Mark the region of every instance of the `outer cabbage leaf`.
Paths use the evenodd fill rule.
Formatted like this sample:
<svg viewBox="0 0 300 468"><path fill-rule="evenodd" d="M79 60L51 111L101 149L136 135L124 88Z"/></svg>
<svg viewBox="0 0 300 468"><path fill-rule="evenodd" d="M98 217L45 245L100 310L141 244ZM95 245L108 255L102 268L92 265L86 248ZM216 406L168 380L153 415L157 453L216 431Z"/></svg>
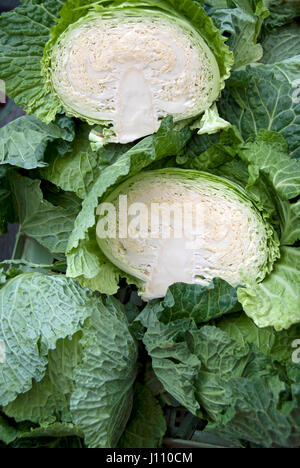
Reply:
<svg viewBox="0 0 300 468"><path fill-rule="evenodd" d="M91 315L97 308L97 299L91 293L83 289L71 280L61 275L44 275L40 273L28 273L20 275L6 283L0 290L1 301L0 316L0 339L5 343L5 362L0 365L0 404L4 406L14 400L18 394L27 392L32 387L32 380L41 381L45 374L48 351L54 349L58 340L72 335L80 329L85 319Z"/></svg>
<svg viewBox="0 0 300 468"><path fill-rule="evenodd" d="M57 422L55 423L35 428L30 428L30 430L25 430L21 431L18 437L19 439L54 438L70 437L74 436L79 437L83 437L81 430L77 427L70 423L63 423ZM55 447L57 445L54 443Z"/></svg>
<svg viewBox="0 0 300 468"><path fill-rule="evenodd" d="M222 1L214 0L206 0L205 3L208 14L211 16L214 22L219 28L222 34L229 36L227 44L233 52L235 60L233 69L236 69L249 64L260 60L263 54L262 46L257 41L263 21L268 15L267 2L259 0L245 0L241 1L233 0L234 1L226 0Z"/></svg>
<svg viewBox="0 0 300 468"><path fill-rule="evenodd" d="M71 397L71 410L73 422L81 428L84 434L86 444L92 448L115 448L125 427L131 412L133 391L132 387L136 377L137 346L128 329L128 324L123 306L115 298L108 298L103 302L99 301L99 310L86 322L81 343L83 349L82 356L82 361L75 370L75 388Z"/></svg>
<svg viewBox="0 0 300 468"><path fill-rule="evenodd" d="M263 282L256 284L250 284L245 288L238 288L238 298L248 316L252 318L258 327L262 327L273 326L278 331L289 328L292 324L300 322L300 252L299 248L293 247L282 247L280 260L275 263L274 270L267 276Z"/></svg>
<svg viewBox="0 0 300 468"><path fill-rule="evenodd" d="M150 325L143 339L145 345L148 352L152 359L152 364L154 372L166 391L170 393L175 399L192 413L196 415L199 409L199 404L196 397L196 379L201 366L199 359L191 353L184 338L187 332L197 328L192 319L183 319L172 322L167 325L162 324L156 320L151 320Z"/></svg>
<svg viewBox="0 0 300 468"><path fill-rule="evenodd" d="M227 389L227 385L232 379L239 378L251 379L255 376L262 376L268 373L267 368L268 363L266 359L247 344L240 345L231 339L227 334L215 327L209 326L205 326L196 331L191 331L188 340L190 351L197 356L201 363L201 367L196 380L196 395L201 407L203 413L208 415L210 420L218 420L231 403L231 396Z"/></svg>
<svg viewBox="0 0 300 468"><path fill-rule="evenodd" d="M17 175L14 175L11 180L12 190L15 197L18 210L20 226L20 232L34 239L53 253L65 253L68 240L74 226L74 223L77 212L74 212L74 206L68 204L67 208L60 206L56 206L44 199L39 180L34 180Z"/></svg>
<svg viewBox="0 0 300 468"><path fill-rule="evenodd" d="M259 179L261 175L265 176L281 199L288 200L295 198L300 194L300 161L291 159L288 155L288 150L286 142L282 136L272 131L260 130L255 140L251 140L243 146L239 153L240 157L248 166L249 175L248 186L254 185Z"/></svg>
<svg viewBox="0 0 300 468"><path fill-rule="evenodd" d="M96 152L92 150L91 144L89 140L90 127L87 125L82 125L77 130L76 136L72 144L71 149L64 157L54 151L49 154L47 159L48 167L42 170L42 177L48 180L62 189L71 192L75 192L77 196L83 199L86 197L93 184L100 174L101 169L114 162L115 157L120 155L128 150L128 145L116 145L112 144L102 148Z"/></svg>
<svg viewBox="0 0 300 468"><path fill-rule="evenodd" d="M26 393L20 395L12 402L7 405L3 410L7 416L14 418L17 422L28 421L42 425L48 425L54 423L58 420L68 423L72 422L69 406L70 401L70 397L74 387L74 370L80 361L81 355L81 348L79 342L80 334L78 333L73 336L72 340L66 339L57 341L56 349L49 351L48 360L48 365L45 377L39 382L33 382L31 390ZM62 436L65 434L58 434Z"/></svg>
<svg viewBox="0 0 300 468"><path fill-rule="evenodd" d="M45 89L41 76L41 60L43 56L44 48L50 37L50 31L63 4L62 0L24 0L23 5L10 12L2 14L0 18L0 78L5 81L7 94L14 99L17 105L24 108L29 114L34 113L46 123L50 123L61 110L61 105L57 98Z"/></svg>
<svg viewBox="0 0 300 468"><path fill-rule="evenodd" d="M300 220L299 215L298 202L292 203L300 194L300 170L299 161L288 158L286 144L281 135L268 131L260 131L255 141L249 141L240 152L240 156L248 166L249 176L248 187L253 187L263 179L269 187L270 196L274 195L281 221L281 235L280 239L281 245L292 245L299 237ZM238 298L247 314L261 327L272 325L278 330L287 328L291 325L300 321L299 305L300 301L300 293L298 276L300 253L299 248L282 247L280 260L275 263L274 269L261 284L249 284L249 287L239 289Z"/></svg>
<svg viewBox="0 0 300 468"><path fill-rule="evenodd" d="M257 378L250 380L234 378L227 387L231 401L231 406L218 423L208 425L207 430L211 431L214 427L217 433L230 440L238 439L251 442L257 446L268 448L273 447L288 447L290 448L299 446L300 436L299 427L297 419L297 410L295 410L295 402L291 404L287 410L280 410L281 395L285 389L284 383L279 380L278 376L271 377L269 376L265 378Z"/></svg>
<svg viewBox="0 0 300 468"><path fill-rule="evenodd" d="M212 172L217 168L227 162L231 162L233 158L237 155L240 147L243 142L242 138L238 131L235 127L230 127L217 134L211 135L193 135L187 144L184 153L180 156L176 158L176 163L186 169L194 169L208 172ZM239 183L239 177L237 181Z"/></svg>
<svg viewBox="0 0 300 468"><path fill-rule="evenodd" d="M43 167L47 164L44 160L45 151L49 142L57 140L72 141L74 137L73 129L71 123L71 128L66 128L53 124L46 125L33 116L25 116L19 118L0 129L0 164L8 164L26 169L33 169L39 167ZM62 125L67 123L61 120ZM58 119L58 124L60 123Z"/></svg>
<svg viewBox="0 0 300 468"><path fill-rule="evenodd" d="M279 207L281 215L282 221L281 244L284 245L293 245L296 241L300 240L300 199L292 204L288 202L279 200Z"/></svg>
<svg viewBox="0 0 300 468"><path fill-rule="evenodd" d="M162 440L167 428L163 412L158 402L147 387L143 387L142 385L137 383L135 389L133 404L133 410L129 421L119 443L119 448L157 448L161 447Z"/></svg>
<svg viewBox="0 0 300 468"><path fill-rule="evenodd" d="M225 323L224 331L214 326L204 326L198 330L190 324L189 328L184 325L186 321L182 320L161 326L152 321L144 339L147 348L153 359L153 368L163 387L178 399L178 374L174 371L180 368L180 364L175 360L172 373L160 372L166 365L170 357L171 342L173 346L173 361L177 356L176 351L185 349L185 362L191 362L197 358L200 362L193 377L193 392L185 394L186 401L178 400L188 408L196 403L202 405L195 412L204 419L208 419L209 423L205 430L224 437L231 441L255 444L264 447L280 446L285 447L296 447L299 443L299 407L297 401L297 386L290 385L291 381L299 379L296 369L290 372L290 382L281 380L287 376L283 368L276 367L270 355L272 351L282 364L289 363L285 347L288 343L285 333L277 340L275 332L270 330L268 335L263 330L253 331L256 325L249 326L242 321L231 318L221 320L220 324ZM263 338L271 338L266 343L262 343ZM181 332L173 333L175 326ZM155 339L154 328L156 328L157 338ZM226 328L226 321L232 322Z"/></svg>
<svg viewBox="0 0 300 468"><path fill-rule="evenodd" d="M219 108L221 116L236 126L244 138L257 135L260 129L266 129L276 131L282 134L288 142L291 157L300 157L300 101L298 97L296 81L299 77L300 67L299 55L276 63L268 64L250 65L244 70L234 72L228 82L228 86L219 104Z"/></svg>
<svg viewBox="0 0 300 468"><path fill-rule="evenodd" d="M238 317L225 317L218 322L218 328L220 328L228 334L232 340L236 341L241 345L248 343L254 344L260 352L270 359L285 364L289 365L292 358L293 349L292 342L300 336L300 324L295 325L288 330L284 330L280 332L275 331L273 327L260 328L256 326L254 322L244 314L243 314Z"/></svg>
<svg viewBox="0 0 300 468"><path fill-rule="evenodd" d="M157 316L162 323L167 323L185 318L192 318L197 324L209 321L216 318L229 313L233 311L238 305L236 289L231 286L224 280L217 278L211 282L210 286L204 286L193 284L176 283L168 288L167 293L163 301L156 300L152 301L146 306L147 310L152 310L153 315Z"/></svg>

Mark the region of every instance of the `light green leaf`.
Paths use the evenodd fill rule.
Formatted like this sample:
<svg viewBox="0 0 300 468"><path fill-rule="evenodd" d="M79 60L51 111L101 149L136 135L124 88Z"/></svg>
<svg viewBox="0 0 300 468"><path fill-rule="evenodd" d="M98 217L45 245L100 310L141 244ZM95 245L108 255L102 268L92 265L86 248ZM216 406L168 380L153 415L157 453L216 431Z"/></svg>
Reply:
<svg viewBox="0 0 300 468"><path fill-rule="evenodd" d="M215 0L206 0L207 10L215 23L223 34L229 37L227 44L234 53L234 70L241 67L260 60L263 54L262 46L256 42L259 34L262 23L268 15L268 10L266 6L266 2L258 0L229 1L219 2Z"/></svg>
<svg viewBox="0 0 300 468"><path fill-rule="evenodd" d="M50 30L55 24L56 18L63 4L62 0L46 0L42 2L38 0L25 0L22 5L10 12L2 14L0 18L0 78L5 81L7 94L14 99L17 105L24 108L27 113L34 113L46 123L50 123L61 109L61 105L55 96L50 94L45 88L41 76L41 60L43 56L44 48L50 37Z"/></svg>
<svg viewBox="0 0 300 468"><path fill-rule="evenodd" d="M257 135L260 129L266 129L276 131L282 134L288 142L291 157L300 157L300 100L297 99L295 81L299 78L300 68L299 55L273 64L255 64L247 67L242 71L237 71L233 73L223 97L218 106L222 117L236 125L242 135L246 139L251 136Z"/></svg>
<svg viewBox="0 0 300 468"><path fill-rule="evenodd" d="M41 172L43 178L48 180L62 189L66 191L75 192L80 198L84 199L86 196L93 183L99 174L98 162L99 158L98 154L92 151L88 136L91 128L87 126L81 126L72 145L72 148L70 152L62 157L62 156L53 152L48 160L48 167Z"/></svg>
<svg viewBox="0 0 300 468"><path fill-rule="evenodd" d="M166 391L170 393L178 402L189 410L192 414L197 414L199 408L199 404L196 397L196 379L200 369L201 364L197 357L191 353L184 338L186 333L196 328L195 322L189 319L182 319L165 325L159 322L153 322L145 334L143 341L149 354L152 359L152 364L154 372Z"/></svg>
<svg viewBox="0 0 300 468"><path fill-rule="evenodd" d="M61 139L67 141L71 141L74 137L73 132L66 128L63 128L58 125L52 124L47 125L39 121L35 116L25 116L17 119L0 129L0 164L8 164L27 169L33 169L39 167L43 167L47 164L44 159L45 150L49 142Z"/></svg>
<svg viewBox="0 0 300 468"><path fill-rule="evenodd" d="M7 416L14 418L17 422L28 421L42 425L55 423L58 417L60 421L68 423L72 422L69 406L70 397L74 387L74 371L80 360L81 348L79 342L80 334L78 333L73 336L72 340L66 339L57 341L56 349L49 351L48 360L48 365L45 377L39 382L33 382L32 388L26 393L20 395L12 402L2 409Z"/></svg>
<svg viewBox="0 0 300 468"><path fill-rule="evenodd" d="M12 189L17 203L21 233L33 238L43 246L50 250L53 253L65 253L68 240L74 226L75 217L77 213L74 213L73 206L66 208L59 206L55 206L43 198L43 194L40 188L40 181L20 176L14 176L11 181Z"/></svg>
<svg viewBox="0 0 300 468"><path fill-rule="evenodd" d="M97 299L89 292L81 288L76 283L62 275L46 275L39 273L29 273L20 275L6 283L0 291L0 338L5 344L6 362L0 365L0 404L4 406L14 400L18 394L27 392L32 386L32 380L41 381L45 374L48 351L54 349L58 340L72 335L82 328L83 321L97 309Z"/></svg>
<svg viewBox="0 0 300 468"><path fill-rule="evenodd" d="M263 327L272 326L278 331L287 329L294 324L300 322L300 250L295 247L281 247L281 259L275 263L274 269L261 283L248 285L247 287L238 289L238 298L242 305L244 310L248 316L252 318L258 327Z"/></svg>
<svg viewBox="0 0 300 468"><path fill-rule="evenodd" d="M293 349L292 342L300 336L300 324L295 325L288 330L284 330L280 332L275 331L273 327L259 328L255 324L247 315L243 314L238 317L225 317L218 322L218 328L220 328L228 334L231 339L244 346L248 343L253 343L262 354L274 361L278 361L284 364L291 364Z"/></svg>
<svg viewBox="0 0 300 468"><path fill-rule="evenodd" d="M218 111L217 106L214 104L213 106L205 111L202 117L191 125L191 129L198 129L198 135L209 134L213 134L218 132L222 130L228 129L232 125L230 123L220 117Z"/></svg>
<svg viewBox="0 0 300 468"><path fill-rule="evenodd" d="M267 372L264 369L267 360L259 361L259 357L255 355L250 347L244 343L242 346L231 340L227 334L215 327L209 326L204 326L198 330L190 332L189 345L191 352L197 356L201 363L201 368L197 376L196 383L196 393L197 399L201 406L202 411L208 414L210 419L217 420L224 411L231 403L231 397L226 388L226 383L232 379L238 377L246 377L250 378L253 374L253 364L255 367L255 373L262 375Z"/></svg>
<svg viewBox="0 0 300 468"><path fill-rule="evenodd" d="M270 131L260 130L255 140L245 144L239 153L242 160L248 164L248 170L250 175L249 182L250 186L258 180L261 174L265 175L281 198L287 200L297 197L300 193L300 161L291 159L288 155L286 142L282 136L275 132Z"/></svg>
<svg viewBox="0 0 300 468"><path fill-rule="evenodd" d="M160 448L167 428L163 412L158 402L147 387L143 387L141 384L137 384L135 388L132 413L129 421L119 443L119 447L123 449L130 448Z"/></svg>
<svg viewBox="0 0 300 468"><path fill-rule="evenodd" d="M299 431L297 427L297 423L292 419L291 410L286 414L278 409L280 404L280 395L285 389L285 385L277 377L260 378L256 378L252 380L240 379L236 378L231 381L228 389L232 403L231 407L220 421L216 424L207 426L207 429L217 428L217 433L222 434L224 438L233 439L238 439L251 442L261 447L269 448L272 447L297 447L299 444ZM291 436L293 432L297 432L295 439Z"/></svg>
<svg viewBox="0 0 300 468"><path fill-rule="evenodd" d="M75 389L71 398L71 411L74 423L80 427L84 434L86 444L92 448L115 448L129 418L132 407L132 388L136 375L137 346L128 329L128 324L123 306L115 298L108 298L103 303L99 301L99 310L89 319L85 325L81 342L83 348L82 361L75 371Z"/></svg>
<svg viewBox="0 0 300 468"><path fill-rule="evenodd" d="M111 144L107 145L96 152L92 150L89 134L92 128L84 124L79 126L74 140L71 146L70 151L62 157L57 151L52 151L47 158L48 167L41 171L42 177L48 180L59 187L63 190L76 193L79 198L84 199L103 169L107 166L114 163L117 158L130 149L131 145L125 145Z"/></svg>

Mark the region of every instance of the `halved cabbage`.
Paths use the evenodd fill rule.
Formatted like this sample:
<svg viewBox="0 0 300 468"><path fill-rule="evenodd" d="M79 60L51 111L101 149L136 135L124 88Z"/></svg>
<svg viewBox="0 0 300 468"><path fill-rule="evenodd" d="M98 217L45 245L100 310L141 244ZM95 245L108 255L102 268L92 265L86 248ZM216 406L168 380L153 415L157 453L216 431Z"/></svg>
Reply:
<svg viewBox="0 0 300 468"><path fill-rule="evenodd" d="M240 187L227 180L202 172L178 169L164 169L166 170L147 171L131 178L122 184L109 195L98 208L97 212L100 216L97 227L97 241L102 251L111 262L127 273L143 281L143 299L147 300L164 296L169 286L176 282L194 283L208 285L215 276L221 278L234 286L261 281L272 268L273 260L279 255L275 232L245 193ZM115 207L110 211L108 203Z"/></svg>
<svg viewBox="0 0 300 468"><path fill-rule="evenodd" d="M196 117L210 107L219 96L221 79L217 60L204 40L195 28L184 18L175 17L165 12L134 8L123 9L104 13L92 12L67 28L54 45L51 55L50 69L52 86L68 113L87 120L91 124L103 124L102 130L95 137L115 142L127 143L157 131L163 118L168 115L172 114L176 122Z"/></svg>

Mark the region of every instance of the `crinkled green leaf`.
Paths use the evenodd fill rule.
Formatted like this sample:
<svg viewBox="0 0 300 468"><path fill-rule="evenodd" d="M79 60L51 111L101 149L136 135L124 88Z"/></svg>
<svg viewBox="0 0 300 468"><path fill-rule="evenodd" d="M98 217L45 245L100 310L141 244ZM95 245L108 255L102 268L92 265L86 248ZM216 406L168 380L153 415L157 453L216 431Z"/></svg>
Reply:
<svg viewBox="0 0 300 468"><path fill-rule="evenodd" d="M112 448L116 446L129 418L132 407L132 388L136 375L137 346L129 331L125 311L122 305L114 298L107 298L103 303L99 301L99 308L86 323L83 332L81 343L83 350L81 364L75 369L75 389L71 398L71 411L74 423L80 427L84 434L86 444L92 448Z"/></svg>
<svg viewBox="0 0 300 468"><path fill-rule="evenodd" d="M266 182L262 176L256 181L255 185L248 186L249 175L247 166L240 158L236 158L230 161L229 161L218 167L213 172L217 175L226 178L244 187L248 195L259 208L268 221L277 229L279 225L279 218L277 208L277 202L278 202L276 194L272 191L270 187Z"/></svg>
<svg viewBox="0 0 300 468"><path fill-rule="evenodd" d="M32 387L32 380L41 381L45 374L48 351L54 349L58 340L72 335L82 328L83 321L97 309L97 299L88 291L83 289L76 283L62 275L46 275L39 273L29 273L20 275L6 283L0 290L0 338L4 343L6 360L0 364L0 404L4 406L14 400L18 394L27 392Z"/></svg>
<svg viewBox="0 0 300 468"><path fill-rule="evenodd" d="M263 56L261 60L263 63L268 64L280 62L293 57L300 54L300 40L299 25L295 24L292 24L275 30L265 35L262 43L264 52Z"/></svg>
<svg viewBox="0 0 300 468"><path fill-rule="evenodd" d="M251 442L261 447L269 448L276 445L280 447L291 447L289 439L293 426L287 417L278 410L280 397L280 393L284 391L284 385L277 377L269 378L257 378L252 380L238 379L233 379L228 386L228 390L231 401L231 406L225 414L222 421L212 425L207 426L208 431L215 427L218 433L229 439L238 439Z"/></svg>
<svg viewBox="0 0 300 468"><path fill-rule="evenodd" d="M176 158L176 163L188 169L193 169L210 172L227 162L231 161L236 156L243 141L238 131L235 127L231 127L215 135L193 135L191 139L188 142L183 154Z"/></svg>
<svg viewBox="0 0 300 468"><path fill-rule="evenodd" d="M67 192L75 192L80 199L84 199L103 169L107 166L114 163L117 158L128 150L132 145L109 144L96 152L92 150L91 144L89 140L89 134L92 128L87 125L82 125L77 128L76 137L72 143L70 151L62 157L55 148L50 154L47 159L48 166L41 171L41 176Z"/></svg>
<svg viewBox="0 0 300 468"><path fill-rule="evenodd" d="M155 300L150 302L146 307L153 310L154 314L164 323L168 323L174 321L185 318L192 318L197 324L206 322L231 312L238 306L238 302L236 289L231 286L224 280L217 278L211 282L209 286L203 286L194 284L176 283L170 286L165 297L162 301Z"/></svg>
<svg viewBox="0 0 300 468"><path fill-rule="evenodd" d="M119 443L119 447L123 449L130 448L160 448L167 428L163 412L158 402L147 387L137 384L135 388L132 413L129 421Z"/></svg>
<svg viewBox="0 0 300 468"><path fill-rule="evenodd" d="M14 441L17 437L19 433L18 429L14 427L0 415L0 441L4 442L5 444L9 444Z"/></svg>
<svg viewBox="0 0 300 468"><path fill-rule="evenodd" d="M251 284L244 288L238 288L238 298L246 314L253 319L257 326L262 327L273 326L278 331L289 328L293 324L300 322L300 249L295 247L282 247L280 260L275 263L273 271L260 284Z"/></svg>
<svg viewBox="0 0 300 468"><path fill-rule="evenodd" d="M268 32L270 29L279 27L291 22L295 18L300 15L300 6L298 0L269 0L268 9L269 7L270 14L266 21L265 26Z"/></svg>
<svg viewBox="0 0 300 468"><path fill-rule="evenodd" d="M199 409L199 404L196 397L196 379L200 369L201 364L197 357L191 353L185 340L185 334L189 331L196 329L195 321L188 319L185 319L172 322L166 325L156 321L149 328L144 336L143 341L149 354L152 359L152 364L154 372L166 391L170 393L178 402L188 409L191 413L196 414Z"/></svg>
<svg viewBox="0 0 300 468"><path fill-rule="evenodd" d="M235 71L232 75L222 99L219 104L219 109L222 117L229 121L237 127L245 139L251 136L257 135L260 129L266 129L276 131L282 134L288 142L291 157L300 157L300 101L297 97L297 86L295 82L299 78L300 68L300 62L299 55L273 64L256 64L247 66L245 70Z"/></svg>
<svg viewBox="0 0 300 468"><path fill-rule="evenodd" d="M224 164L216 169L217 174L231 179L245 186L248 193L253 200L264 210L275 227L280 230L280 241L281 245L292 245L299 239L300 231L300 221L299 202L293 200L300 195L300 168L299 161L288 156L286 141L281 135L275 132L264 130L260 130L256 138L249 140L246 144L242 145L238 148L238 153L242 160L233 160Z"/></svg>
<svg viewBox="0 0 300 468"><path fill-rule="evenodd" d="M92 151L88 136L90 129L88 126L82 126L77 133L75 140L72 144L72 148L70 152L62 157L62 156L53 152L48 160L48 167L42 171L42 177L48 180L62 189L66 191L75 192L81 199L85 198L91 186L99 174L98 162L99 158L98 154Z"/></svg>
<svg viewBox="0 0 300 468"><path fill-rule="evenodd" d="M160 369L163 361L170 359L170 349L172 343L174 364L173 373L160 375L154 365L155 373L174 397L178 388L178 378L175 374L175 362L179 367L174 350L185 349L186 353L185 361L197 358L200 363L193 379L193 391L187 398L189 404L196 401L201 407L196 412L210 422L205 430L239 444L252 443L262 447L280 446L285 447L296 447L299 443L299 404L297 400L298 385L293 384L289 393L289 381L284 382L281 378L287 378L283 368L275 367L274 363L277 359L282 365L289 364L288 354L289 342L295 331L289 335L285 332L278 334L270 329L266 332L255 327L248 318L238 320L233 317L221 319L221 328L214 326L204 326L199 329L187 324L183 320L160 327L153 321L145 336L146 341L149 333L152 338L155 327L160 336L151 346L149 354L155 354L155 360L159 359ZM299 374L294 370L290 370L290 381L299 381ZM172 333L175 325L181 332ZM179 398L179 402L188 408L186 400L183 404ZM153 348L159 342L159 347Z"/></svg>
<svg viewBox="0 0 300 468"><path fill-rule="evenodd" d="M81 430L77 427L70 423L65 423L58 422L48 425L43 425L37 428L33 428L29 431L24 431L20 433L19 437L20 439L29 438L33 439L37 438L54 437L52 438L63 437L73 437L71 436L83 437Z"/></svg>
<svg viewBox="0 0 300 468"><path fill-rule="evenodd" d="M260 328L256 326L254 322L244 314L243 314L238 317L225 317L218 322L218 328L220 328L228 334L231 339L237 342L241 345L245 345L247 343L252 343L266 356L274 361L290 364L292 358L292 354L294 350L292 346L293 341L300 336L300 325L295 325L288 330L284 330L280 332L275 331L273 327Z"/></svg>
<svg viewBox="0 0 300 468"><path fill-rule="evenodd" d="M229 336L218 328L210 326L204 326L198 330L190 332L189 345L191 352L197 356L201 363L201 368L197 376L196 385L196 393L197 399L200 404L202 411L208 414L210 419L217 420L224 411L231 403L231 397L226 388L226 383L234 378L239 377L251 378L254 373L262 375L266 373L264 368L266 364L266 360L257 356L248 345L243 344L242 346L231 340Z"/></svg>
<svg viewBox="0 0 300 468"><path fill-rule="evenodd" d="M220 2L213 0L206 0L207 11L215 23L223 34L229 37L227 44L234 53L234 70L251 63L259 61L261 59L263 52L261 44L257 44L257 40L263 20L268 16L268 10L265 1L258 0L228 1Z"/></svg>
<svg viewBox="0 0 300 468"><path fill-rule="evenodd" d="M72 206L65 208L53 205L43 198L43 194L40 188L40 181L20 176L14 176L11 181L12 189L15 197L19 215L20 229L22 233L33 238L53 253L65 253L68 240L74 226L74 222L76 217Z"/></svg>
<svg viewBox="0 0 300 468"><path fill-rule="evenodd" d="M71 141L75 135L67 128L63 128L55 124L51 124L47 125L40 121L35 116L25 116L17 119L0 129L0 164L8 164L27 169L33 169L39 167L44 167L46 164L44 157L45 151L48 143L59 139L67 141Z"/></svg>
<svg viewBox="0 0 300 468"><path fill-rule="evenodd" d="M300 161L291 159L288 155L286 142L282 136L275 132L260 130L255 140L245 144L240 153L241 159L248 165L249 177L249 185L254 184L259 178L261 174L265 175L281 198L288 200L297 197L300 193Z"/></svg>
<svg viewBox="0 0 300 468"><path fill-rule="evenodd" d="M44 378L39 382L33 382L32 388L26 393L20 395L12 402L2 409L7 416L14 418L17 422L28 421L42 425L54 423L59 417L59 420L68 423L72 422L69 406L70 397L74 387L74 370L80 361L81 353L81 348L79 342L80 334L76 333L71 340L67 339L57 341L56 349L49 351L48 360L48 367ZM65 434L58 434L62 436Z"/></svg>
<svg viewBox="0 0 300 468"><path fill-rule="evenodd" d="M50 94L45 88L41 76L41 61L44 52L44 48L50 37L50 31L63 4L62 0L25 0L22 5L10 12L2 14L0 18L0 78L5 81L7 94L14 99L17 105L24 108L29 114L34 113L46 123L50 123L61 109L61 105L55 96Z"/></svg>

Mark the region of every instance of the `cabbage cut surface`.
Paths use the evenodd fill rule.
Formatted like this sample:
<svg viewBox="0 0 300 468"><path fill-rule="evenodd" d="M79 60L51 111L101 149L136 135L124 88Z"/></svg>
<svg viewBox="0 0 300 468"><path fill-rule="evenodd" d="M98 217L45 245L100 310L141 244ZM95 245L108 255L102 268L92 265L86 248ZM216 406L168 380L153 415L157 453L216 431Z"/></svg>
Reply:
<svg viewBox="0 0 300 468"><path fill-rule="evenodd" d="M165 14L144 10L141 17L140 10L131 9L104 16L99 13L92 13L69 27L61 36L53 49L51 63L51 78L53 87L68 112L85 119L91 124L96 123L102 124L111 130L110 141L126 143L153 133L159 129L161 119L170 114L178 121L195 117L211 106L218 96L219 90L220 74L216 59L200 35L187 21Z"/></svg>
<svg viewBox="0 0 300 468"><path fill-rule="evenodd" d="M121 185L105 200L115 206L117 214L117 238L98 238L98 244L106 256L116 265L124 271L144 281L143 299L147 300L164 296L169 286L176 282L194 283L208 285L214 277L220 277L234 286L242 285L246 282L262 280L266 273L269 253L267 225L260 213L247 197L244 192L228 181L205 173L176 169L142 172ZM127 217L128 234L127 238L120 238L120 226L119 209L124 210L124 205L119 205L119 195L127 195L128 210L133 203L141 203L148 208ZM136 220L148 215L148 227L150 225L153 204L159 204L161 216L152 233L139 231ZM180 238L174 229L181 206L193 207L187 210L187 230L182 229ZM100 214L101 204L97 210ZM166 233L172 234L167 238Z"/></svg>

